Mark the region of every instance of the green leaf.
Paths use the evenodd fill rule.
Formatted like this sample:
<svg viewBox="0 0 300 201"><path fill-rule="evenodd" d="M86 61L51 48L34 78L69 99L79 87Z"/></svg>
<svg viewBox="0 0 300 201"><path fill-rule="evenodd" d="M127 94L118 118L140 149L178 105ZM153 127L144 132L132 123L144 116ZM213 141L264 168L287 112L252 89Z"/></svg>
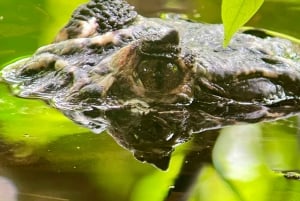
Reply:
<svg viewBox="0 0 300 201"><path fill-rule="evenodd" d="M255 14L262 4L264 0L222 0L222 19L224 27L224 38L223 45L226 46L228 45L231 39L231 38L238 29L242 26Z"/></svg>

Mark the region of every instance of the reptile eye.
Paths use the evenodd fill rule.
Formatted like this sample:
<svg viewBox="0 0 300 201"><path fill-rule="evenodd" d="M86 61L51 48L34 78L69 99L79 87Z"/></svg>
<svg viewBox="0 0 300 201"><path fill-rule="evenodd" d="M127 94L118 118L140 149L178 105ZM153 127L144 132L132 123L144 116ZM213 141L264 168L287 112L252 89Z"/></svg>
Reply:
<svg viewBox="0 0 300 201"><path fill-rule="evenodd" d="M141 81L146 89L153 91L166 91L171 90L178 86L180 83L182 79L182 72L178 65L170 61L161 60L155 59L146 59L148 60L143 60L138 64L137 69L137 73L138 77Z"/></svg>

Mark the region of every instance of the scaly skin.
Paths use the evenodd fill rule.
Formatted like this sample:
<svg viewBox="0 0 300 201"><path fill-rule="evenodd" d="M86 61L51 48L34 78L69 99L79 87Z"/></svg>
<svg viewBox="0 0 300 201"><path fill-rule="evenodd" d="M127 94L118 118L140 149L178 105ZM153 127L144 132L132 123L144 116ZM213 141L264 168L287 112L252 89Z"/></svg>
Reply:
<svg viewBox="0 0 300 201"><path fill-rule="evenodd" d="M288 40L267 35L262 38L251 35L249 30L245 33L236 34L228 48L222 48L223 31L222 26L189 22L184 20L170 18L166 19L145 18L137 14L130 5L121 0L98 1L94 0L78 8L73 14L68 24L60 31L52 44L39 48L33 56L7 66L2 73L5 80L19 88L19 96L29 98L40 98L46 100L76 122L90 128L95 132L100 132L107 128L116 141L133 152L138 159L154 163L162 168L166 168L166 164L174 145L188 140L191 134L241 122L255 122L275 119L292 115L299 112L300 78L300 54L299 45Z"/></svg>

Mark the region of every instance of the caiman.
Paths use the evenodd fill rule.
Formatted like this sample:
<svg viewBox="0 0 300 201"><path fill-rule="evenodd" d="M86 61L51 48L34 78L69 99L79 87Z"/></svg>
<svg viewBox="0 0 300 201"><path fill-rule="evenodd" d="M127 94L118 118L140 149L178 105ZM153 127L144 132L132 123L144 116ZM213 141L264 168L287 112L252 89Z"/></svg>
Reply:
<svg viewBox="0 0 300 201"><path fill-rule="evenodd" d="M277 119L298 113L300 109L300 47L298 43L282 37L277 37L262 30L250 29L236 33L228 47L223 47L223 25L191 22L172 15L164 19L143 17L136 12L133 7L123 0L92 0L75 10L69 22L57 35L52 43L38 49L32 57L20 60L5 67L2 72L2 78L10 84L19 97L44 99L51 105L61 111L72 120L98 133L107 129L119 144L133 152L137 159L155 164L163 169L167 168L169 158L174 146L188 140L192 134L242 122L257 122Z"/></svg>

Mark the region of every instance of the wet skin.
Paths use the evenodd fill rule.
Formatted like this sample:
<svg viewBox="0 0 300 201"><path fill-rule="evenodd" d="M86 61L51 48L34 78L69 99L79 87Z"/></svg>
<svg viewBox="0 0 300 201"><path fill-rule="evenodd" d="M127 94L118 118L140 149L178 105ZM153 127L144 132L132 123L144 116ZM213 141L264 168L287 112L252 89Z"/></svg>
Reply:
<svg viewBox="0 0 300 201"><path fill-rule="evenodd" d="M70 21L57 35L52 44L39 48L33 56L16 62L6 67L2 72L2 77L14 87L18 89L18 96L29 98L39 98L45 100L76 122L98 133L107 129L117 142L134 153L139 160L151 162L164 169L168 166L169 157L175 145L187 141L193 133L197 133L241 122L256 122L289 116L299 112L300 80L300 49L298 44L283 38L275 37L267 34L263 31L250 29L236 34L227 48L222 47L223 29L221 25L195 23L172 17L166 19L146 18L137 14L132 7L122 0L110 1L98 1L94 0L80 7L74 12Z"/></svg>

